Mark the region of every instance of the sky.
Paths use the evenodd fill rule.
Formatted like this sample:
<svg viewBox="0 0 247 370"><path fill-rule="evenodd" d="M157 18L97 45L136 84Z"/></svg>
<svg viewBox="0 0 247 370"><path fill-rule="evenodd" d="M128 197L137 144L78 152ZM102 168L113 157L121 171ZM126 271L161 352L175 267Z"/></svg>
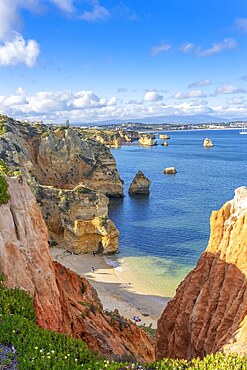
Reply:
<svg viewBox="0 0 247 370"><path fill-rule="evenodd" d="M121 1L107 0L0 0L0 112L18 119L41 120L48 122L64 123L68 119L72 122L85 124L109 120L137 120L141 118L150 118L151 123L154 116L187 115L207 115L226 118L247 118L247 7L246 0L126 0Z"/></svg>

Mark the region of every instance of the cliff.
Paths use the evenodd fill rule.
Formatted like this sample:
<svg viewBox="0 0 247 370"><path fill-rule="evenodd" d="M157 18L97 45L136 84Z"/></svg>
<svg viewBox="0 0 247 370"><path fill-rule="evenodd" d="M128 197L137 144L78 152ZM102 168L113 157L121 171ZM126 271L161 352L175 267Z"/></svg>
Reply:
<svg viewBox="0 0 247 370"><path fill-rule="evenodd" d="M149 194L150 191L149 190L151 182L143 173L142 171L138 171L133 180L129 188L128 192L130 195L141 194L145 195Z"/></svg>
<svg viewBox="0 0 247 370"><path fill-rule="evenodd" d="M43 328L66 333L74 337L83 339L92 349L103 355L113 356L134 355L140 360L151 361L154 357L154 347L150 338L134 324L115 313L105 313L96 292L86 280L58 263L52 261L48 245L48 236L46 227L33 194L24 180L20 182L18 178L7 178L11 198L8 204L0 206L0 274L4 274L6 278L6 285L10 288L20 288L30 293L34 300L38 323Z"/></svg>
<svg viewBox="0 0 247 370"><path fill-rule="evenodd" d="M155 136L151 134L142 134L141 136L140 134L139 141L140 145L145 146L152 146L157 145L157 141L153 141L153 139Z"/></svg>
<svg viewBox="0 0 247 370"><path fill-rule="evenodd" d="M107 218L108 210L108 196L123 197L123 186L116 167L116 163L108 148L101 144L92 140L84 138L79 128L49 127L42 125L36 125L22 124L6 117L2 124L4 129L0 139L0 156L10 167L12 171L18 170L28 182L32 189L40 206L49 230L50 240L62 247L69 247L68 239L73 239L76 252L86 252L88 248L85 243L86 239L90 246L89 251L113 252L118 250L118 232L113 223L108 222L108 227L95 226L98 218ZM83 221L87 221L93 225L87 235L82 238L77 225Z"/></svg>
<svg viewBox="0 0 247 370"><path fill-rule="evenodd" d="M157 341L157 358L170 357L189 359L198 356L203 357L207 354L219 351L247 354L247 187L242 187L236 190L234 199L228 202L218 211L213 212L211 218L211 233L208 246L199 261L196 267L185 279L178 288L174 299L169 302L158 322Z"/></svg>

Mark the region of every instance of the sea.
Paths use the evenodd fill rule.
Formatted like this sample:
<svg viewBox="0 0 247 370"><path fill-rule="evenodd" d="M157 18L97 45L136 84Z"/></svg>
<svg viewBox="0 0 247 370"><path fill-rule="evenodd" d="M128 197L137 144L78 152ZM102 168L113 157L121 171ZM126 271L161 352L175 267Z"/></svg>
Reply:
<svg viewBox="0 0 247 370"><path fill-rule="evenodd" d="M210 216L213 210L217 210L227 201L234 197L234 190L241 186L247 186L247 135L240 135L238 130L193 130L191 131L179 131L165 132L170 135L169 146L141 147L138 143L127 145L111 150L116 160L118 170L121 178L124 182L125 195L124 199L114 199L110 200L109 216L115 223L120 232L119 241L119 253L114 256L107 258L107 262L118 269L129 269L136 274L137 278L156 295L169 298L174 296L176 289L185 276L195 267L200 256L207 245L210 233ZM135 175L140 169L151 181L150 192L149 196L130 197L127 191ZM163 170L171 165L177 169L177 175L164 175ZM215 147L207 149L203 147L203 142L206 137L212 139ZM159 139L160 132L157 136L158 144L164 141Z"/></svg>

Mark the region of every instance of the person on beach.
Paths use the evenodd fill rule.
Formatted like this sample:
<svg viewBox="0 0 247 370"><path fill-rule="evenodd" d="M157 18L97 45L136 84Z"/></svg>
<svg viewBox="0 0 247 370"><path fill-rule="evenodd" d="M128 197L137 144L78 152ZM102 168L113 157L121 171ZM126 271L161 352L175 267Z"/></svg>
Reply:
<svg viewBox="0 0 247 370"><path fill-rule="evenodd" d="M95 268L93 266L91 269L92 274L93 273L95 272Z"/></svg>
<svg viewBox="0 0 247 370"><path fill-rule="evenodd" d="M93 254L94 258L96 256L96 252L94 250Z"/></svg>

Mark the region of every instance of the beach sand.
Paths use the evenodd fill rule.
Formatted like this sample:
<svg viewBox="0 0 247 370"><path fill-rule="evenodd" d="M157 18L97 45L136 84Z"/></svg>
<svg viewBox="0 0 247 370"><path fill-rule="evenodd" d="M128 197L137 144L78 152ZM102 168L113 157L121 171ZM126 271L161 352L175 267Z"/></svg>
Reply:
<svg viewBox="0 0 247 370"><path fill-rule="evenodd" d="M160 294L151 289L149 285L145 283L145 279L138 275L132 270L127 267L123 264L115 267L113 267L106 262L107 258L97 255L94 256L90 254L76 255L59 248L50 248L51 252L54 259L82 276L87 278L92 285L97 291L105 310L113 311L114 309L118 309L121 315L129 319L137 315L142 321L137 325L144 325L148 326L152 324L152 328L157 328L157 321L164 309L169 299L161 296ZM90 271L94 266L94 272Z"/></svg>

